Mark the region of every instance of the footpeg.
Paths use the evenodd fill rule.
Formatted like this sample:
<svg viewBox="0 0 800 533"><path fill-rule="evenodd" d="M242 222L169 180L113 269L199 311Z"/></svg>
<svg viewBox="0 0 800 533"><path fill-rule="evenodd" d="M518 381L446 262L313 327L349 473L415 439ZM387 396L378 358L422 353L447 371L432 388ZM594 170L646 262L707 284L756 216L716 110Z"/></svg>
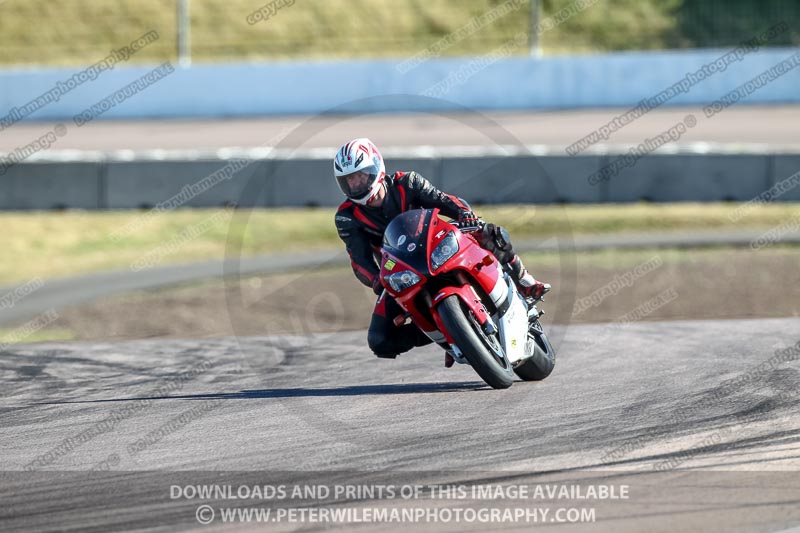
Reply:
<svg viewBox="0 0 800 533"><path fill-rule="evenodd" d="M411 318L411 314L405 313L403 314L397 315L393 320L393 324L397 327L401 327L409 323L409 318Z"/></svg>

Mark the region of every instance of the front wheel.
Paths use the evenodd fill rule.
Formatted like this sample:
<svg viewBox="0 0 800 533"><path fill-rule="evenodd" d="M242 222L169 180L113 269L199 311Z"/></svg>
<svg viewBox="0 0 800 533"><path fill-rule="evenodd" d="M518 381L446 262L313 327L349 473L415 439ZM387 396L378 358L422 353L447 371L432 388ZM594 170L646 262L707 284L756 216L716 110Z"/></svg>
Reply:
<svg viewBox="0 0 800 533"><path fill-rule="evenodd" d="M514 369L514 372L522 379L526 381L539 381L545 379L553 371L555 364L555 352L537 319L531 325L528 335L528 341L531 347L532 355Z"/></svg>
<svg viewBox="0 0 800 533"><path fill-rule="evenodd" d="M451 295L443 300L438 306L441 319L447 330L469 363L483 380L494 389L504 389L510 387L514 380L514 373L495 334L491 336L486 334L471 309L462 306L461 299L456 295Z"/></svg>

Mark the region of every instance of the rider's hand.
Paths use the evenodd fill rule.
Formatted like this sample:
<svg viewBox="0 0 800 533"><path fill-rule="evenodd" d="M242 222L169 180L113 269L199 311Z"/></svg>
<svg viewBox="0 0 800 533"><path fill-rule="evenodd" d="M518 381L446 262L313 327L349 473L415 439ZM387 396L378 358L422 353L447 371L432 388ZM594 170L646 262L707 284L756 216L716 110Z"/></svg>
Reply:
<svg viewBox="0 0 800 533"><path fill-rule="evenodd" d="M476 214L472 211L462 211L458 217L458 225L461 227L469 227L478 225L479 219Z"/></svg>

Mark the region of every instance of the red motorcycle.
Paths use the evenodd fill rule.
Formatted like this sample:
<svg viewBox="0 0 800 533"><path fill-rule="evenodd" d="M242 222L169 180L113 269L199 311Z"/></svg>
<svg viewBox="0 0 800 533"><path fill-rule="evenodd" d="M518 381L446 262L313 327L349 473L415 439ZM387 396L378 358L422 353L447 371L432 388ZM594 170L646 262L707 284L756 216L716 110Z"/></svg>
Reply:
<svg viewBox="0 0 800 533"><path fill-rule="evenodd" d="M380 279L383 285L407 313L395 319L397 323L410 319L430 338L452 354L456 362L471 365L482 379L493 388L509 388L513 382L515 374L525 381L543 380L552 372L555 364L555 353L539 321L543 312L519 293L513 281L493 254L481 248L472 233L483 228L482 223L471 227L461 227L439 217L439 209L418 209L405 212L393 219L385 230L382 251Z"/></svg>

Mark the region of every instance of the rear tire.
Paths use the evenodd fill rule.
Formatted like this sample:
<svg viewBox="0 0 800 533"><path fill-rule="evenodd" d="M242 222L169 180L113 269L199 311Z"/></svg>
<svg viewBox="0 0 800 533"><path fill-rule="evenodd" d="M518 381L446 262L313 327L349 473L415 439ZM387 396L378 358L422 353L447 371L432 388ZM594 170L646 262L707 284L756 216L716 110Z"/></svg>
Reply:
<svg viewBox="0 0 800 533"><path fill-rule="evenodd" d="M529 338L532 338L534 351L533 355L518 366L513 371L522 379L526 381L539 381L548 377L553 370L555 365L555 351L543 331L538 319L531 324L531 331L537 330L537 333L529 332Z"/></svg>
<svg viewBox="0 0 800 533"><path fill-rule="evenodd" d="M503 364L495 354L497 347L502 351L499 340L494 339L495 347L475 318L471 319L472 310L462 306L461 299L456 295L451 295L443 300L438 306L440 316L447 330L467 360L480 377L494 389L504 389L510 387L514 380L513 370L505 357L502 356Z"/></svg>

